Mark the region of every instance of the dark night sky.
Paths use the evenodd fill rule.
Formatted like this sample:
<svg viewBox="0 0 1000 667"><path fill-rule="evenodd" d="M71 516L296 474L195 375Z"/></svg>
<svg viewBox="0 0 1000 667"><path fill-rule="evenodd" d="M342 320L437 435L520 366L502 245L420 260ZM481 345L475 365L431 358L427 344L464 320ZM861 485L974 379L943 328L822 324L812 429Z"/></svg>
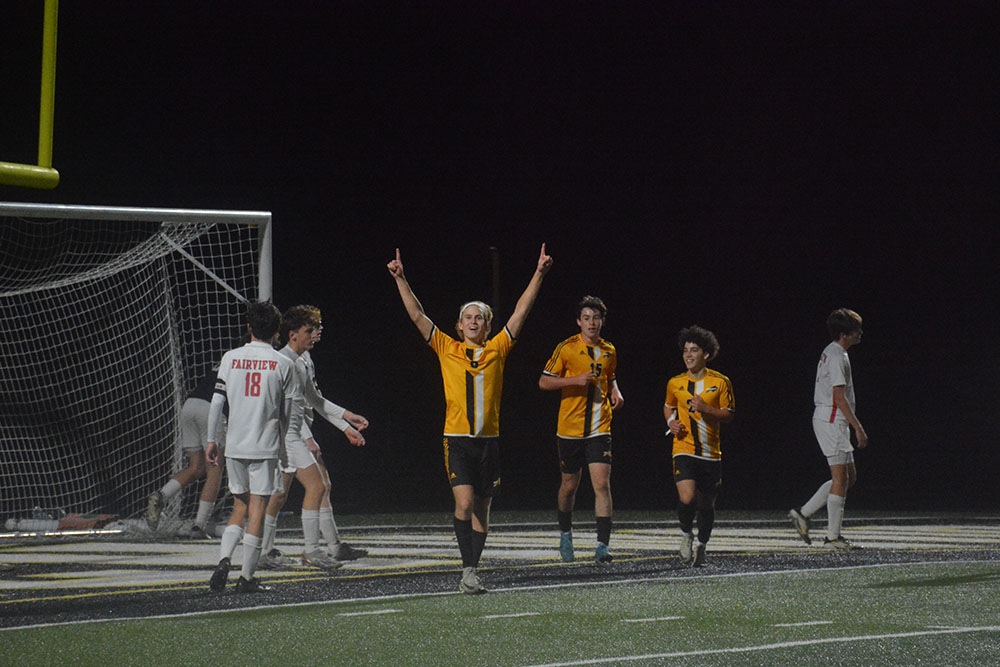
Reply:
<svg viewBox="0 0 1000 667"><path fill-rule="evenodd" d="M666 379L682 369L674 336L694 322L717 331L723 350L715 366L734 380L739 417L724 433L724 508L789 506L803 501L827 474L810 427L814 366L826 339L824 317L836 306L851 306L865 317L865 340L851 352L861 417L873 441L858 457L860 476L852 507L929 509L998 506L997 297L991 284L997 253L997 5L987 2L693 3L514 3L214 2L183 0L165 4L61 3L54 162L62 182L52 193L0 187L6 201L271 210L275 221L275 296L279 307L307 301L323 307L327 335L314 353L325 394L371 419L368 449L348 450L334 430L320 431L332 459L340 511L449 507L440 451L443 398L436 362L407 318L384 266L399 245L412 286L433 320L449 330L460 302L491 297L489 246L501 252L501 322L528 281L542 241L556 261L507 368L502 423L505 492L495 507L552 507L558 480L554 443L557 397L537 390L537 376L556 343L574 332L571 307L585 292L602 295L612 311L604 334L620 349L619 380L628 405L616 418L614 492L619 509L673 506L661 410ZM0 34L11 47L0 61L0 160L30 162L35 158L41 2L5 7Z"/></svg>

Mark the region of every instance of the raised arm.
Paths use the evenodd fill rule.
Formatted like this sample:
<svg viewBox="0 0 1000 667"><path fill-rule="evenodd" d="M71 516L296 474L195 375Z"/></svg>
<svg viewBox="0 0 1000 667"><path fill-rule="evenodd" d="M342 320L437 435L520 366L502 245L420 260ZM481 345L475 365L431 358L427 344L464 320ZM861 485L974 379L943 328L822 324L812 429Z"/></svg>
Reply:
<svg viewBox="0 0 1000 667"><path fill-rule="evenodd" d="M405 277L399 249L397 247L395 259L386 264L390 274L394 278L402 301L411 319L420 332L425 341L429 339L434 326L432 321L426 316L421 304L414 294Z"/></svg>
<svg viewBox="0 0 1000 667"><path fill-rule="evenodd" d="M546 254L546 247L543 242L540 252L536 269L527 287L519 299L511 316L506 325L508 330L513 338L517 338L530 311L536 299L544 277L550 268L553 262L552 258Z"/></svg>

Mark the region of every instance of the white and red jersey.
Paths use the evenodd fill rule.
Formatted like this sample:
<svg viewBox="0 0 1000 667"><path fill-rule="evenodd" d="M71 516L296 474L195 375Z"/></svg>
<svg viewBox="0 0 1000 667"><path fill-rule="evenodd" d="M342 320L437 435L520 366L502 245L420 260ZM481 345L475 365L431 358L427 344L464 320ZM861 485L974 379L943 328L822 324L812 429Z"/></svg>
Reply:
<svg viewBox="0 0 1000 667"><path fill-rule="evenodd" d="M303 440L313 437L310 427L317 412L343 432L351 425L343 417L346 412L344 408L324 398L319 388L315 375L315 366L307 349L300 356L290 346L286 345L279 352L293 361L298 375L302 397L303 415L302 425L299 432Z"/></svg>
<svg viewBox="0 0 1000 667"><path fill-rule="evenodd" d="M284 459L284 435L289 428L300 429L302 420L302 409L295 404L302 401L293 362L279 353L268 343L253 341L244 346L231 350L224 355L219 368L215 390L216 395L225 398L229 408L228 428L225 455L230 458L249 459ZM221 410L221 400L214 397L209 417L209 428L215 423Z"/></svg>
<svg viewBox="0 0 1000 667"><path fill-rule="evenodd" d="M833 387L843 386L844 394L853 413L856 409L854 389L852 379L851 368L848 352L836 342L830 342L823 351L818 364L814 393L814 402L815 406L813 419L832 423L836 421L846 421L846 418L833 402Z"/></svg>

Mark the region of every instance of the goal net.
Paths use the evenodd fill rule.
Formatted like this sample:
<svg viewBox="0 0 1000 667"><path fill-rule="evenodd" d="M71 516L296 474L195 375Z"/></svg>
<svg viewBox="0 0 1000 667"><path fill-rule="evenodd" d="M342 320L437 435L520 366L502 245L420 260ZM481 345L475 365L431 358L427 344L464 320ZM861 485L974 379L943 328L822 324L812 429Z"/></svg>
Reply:
<svg viewBox="0 0 1000 667"><path fill-rule="evenodd" d="M244 332L246 301L270 298L270 213L260 212L188 210L0 203L0 517L6 520L48 514L51 520L63 513L112 514L122 518L142 516L148 495L162 486L185 462L180 445L179 414L187 394ZM191 485L166 508L164 517L176 517L183 504L195 502L200 485Z"/></svg>

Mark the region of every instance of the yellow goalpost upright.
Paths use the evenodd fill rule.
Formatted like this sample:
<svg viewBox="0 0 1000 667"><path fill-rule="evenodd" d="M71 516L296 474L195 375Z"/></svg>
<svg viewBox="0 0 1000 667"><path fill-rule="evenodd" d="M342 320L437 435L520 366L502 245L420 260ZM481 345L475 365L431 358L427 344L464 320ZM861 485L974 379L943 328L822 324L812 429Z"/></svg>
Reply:
<svg viewBox="0 0 1000 667"><path fill-rule="evenodd" d="M0 162L0 185L6 185L42 189L53 189L59 184L59 173L52 166L54 111L58 0L44 0L44 13L42 49L41 96L39 120L38 164L34 165L6 162Z"/></svg>

